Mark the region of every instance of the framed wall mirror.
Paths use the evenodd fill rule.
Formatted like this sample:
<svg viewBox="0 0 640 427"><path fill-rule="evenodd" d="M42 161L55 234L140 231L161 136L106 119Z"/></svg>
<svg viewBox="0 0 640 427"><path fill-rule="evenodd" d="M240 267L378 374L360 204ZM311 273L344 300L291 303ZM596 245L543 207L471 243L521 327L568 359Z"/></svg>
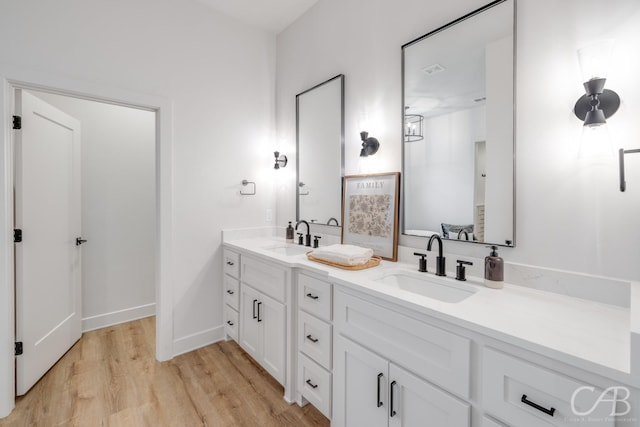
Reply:
<svg viewBox="0 0 640 427"><path fill-rule="evenodd" d="M342 207L342 181L344 173L344 75L339 75L296 95L297 182L296 193L297 221L306 220L311 223L335 226L340 226Z"/></svg>
<svg viewBox="0 0 640 427"><path fill-rule="evenodd" d="M404 234L422 236L437 234L444 238L479 243L513 246L515 241L514 214L514 178L515 128L514 123L515 83L515 0L499 0L489 4L404 45L402 52L403 109L402 113L403 161L403 202L402 227Z"/></svg>

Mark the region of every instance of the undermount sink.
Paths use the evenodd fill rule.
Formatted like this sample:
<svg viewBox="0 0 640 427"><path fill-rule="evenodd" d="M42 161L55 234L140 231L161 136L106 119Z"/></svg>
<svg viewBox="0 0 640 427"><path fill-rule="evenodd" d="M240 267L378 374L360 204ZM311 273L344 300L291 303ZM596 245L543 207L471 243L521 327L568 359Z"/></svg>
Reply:
<svg viewBox="0 0 640 427"><path fill-rule="evenodd" d="M283 244L281 245L274 246L263 248L269 251L282 255L288 256L292 256L304 254L312 249L308 247L290 244Z"/></svg>
<svg viewBox="0 0 640 427"><path fill-rule="evenodd" d="M453 278L446 279L427 275L427 273L416 273L401 271L393 271L373 280L394 288L424 296L430 298L449 303L457 303L462 301L471 296L477 292L473 287L459 283L454 282Z"/></svg>

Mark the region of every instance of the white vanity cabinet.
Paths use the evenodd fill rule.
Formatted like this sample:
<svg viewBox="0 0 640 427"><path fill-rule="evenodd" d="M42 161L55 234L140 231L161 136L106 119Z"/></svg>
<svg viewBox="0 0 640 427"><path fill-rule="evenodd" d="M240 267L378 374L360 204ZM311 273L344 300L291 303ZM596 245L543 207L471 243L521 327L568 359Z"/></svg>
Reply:
<svg viewBox="0 0 640 427"><path fill-rule="evenodd" d="M469 395L470 353L470 340L450 333L356 296L334 290L334 323L335 329L333 411L332 426L423 426L426 419L435 426L450 427L470 427L471 405L452 393L467 399Z"/></svg>
<svg viewBox="0 0 640 427"><path fill-rule="evenodd" d="M482 370L482 393L485 411L508 422L513 426L524 425L533 427L566 426L615 427L615 417L610 414L615 409L610 402L614 401L613 393L603 394L603 390L587 382L569 377L563 374L530 363L521 359L491 348L484 348ZM574 409L586 415L574 414ZM604 394L604 401L598 402Z"/></svg>
<svg viewBox="0 0 640 427"><path fill-rule="evenodd" d="M299 271L297 275L298 305L297 315L298 319L297 335L298 351L297 385L298 395L298 403L302 404L302 396L328 418L331 418L332 374L332 355L333 341L331 317L332 283L306 272Z"/></svg>
<svg viewBox="0 0 640 427"><path fill-rule="evenodd" d="M429 420L429 425L445 427L470 427L470 405L452 396L407 370L342 336L336 336L336 355L335 376L344 380L334 389L335 404L333 426L367 426L371 427L402 426L425 426L425 420Z"/></svg>
<svg viewBox="0 0 640 427"><path fill-rule="evenodd" d="M277 380L283 385L285 380L285 366L286 362L285 351L286 340L285 305L269 297L247 285L243 283L241 295L240 345Z"/></svg>
<svg viewBox="0 0 640 427"><path fill-rule="evenodd" d="M284 385L286 378L285 372L287 363L286 351L287 339L287 318L286 314L288 269L247 256L242 256L241 268L240 315L239 344L246 351L277 380Z"/></svg>
<svg viewBox="0 0 640 427"><path fill-rule="evenodd" d="M240 290L240 254L225 247L223 251L223 269L224 273L223 278L223 314L224 328L226 337L238 341L239 312Z"/></svg>

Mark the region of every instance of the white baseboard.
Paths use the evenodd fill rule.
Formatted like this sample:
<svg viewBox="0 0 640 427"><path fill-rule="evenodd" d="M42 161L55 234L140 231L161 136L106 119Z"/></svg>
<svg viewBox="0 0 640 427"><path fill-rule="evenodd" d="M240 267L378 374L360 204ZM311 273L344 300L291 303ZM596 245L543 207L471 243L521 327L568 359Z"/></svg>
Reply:
<svg viewBox="0 0 640 427"><path fill-rule="evenodd" d="M82 331L86 332L98 329L143 318L155 315L156 313L156 304L153 303L148 304L121 310L112 312L89 317L82 319Z"/></svg>
<svg viewBox="0 0 640 427"><path fill-rule="evenodd" d="M173 347L174 357L223 340L225 336L223 326L216 327L199 332L174 340Z"/></svg>

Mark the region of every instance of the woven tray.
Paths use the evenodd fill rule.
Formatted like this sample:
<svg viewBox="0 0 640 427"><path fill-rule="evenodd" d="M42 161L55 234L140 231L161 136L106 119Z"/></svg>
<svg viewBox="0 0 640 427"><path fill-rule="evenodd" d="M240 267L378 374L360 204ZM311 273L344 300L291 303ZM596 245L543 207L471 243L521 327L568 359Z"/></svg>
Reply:
<svg viewBox="0 0 640 427"><path fill-rule="evenodd" d="M347 270L361 270L369 268L374 267L380 264L381 258L374 255L370 260L363 264L353 265L348 265L326 260L319 258L313 256L311 251L306 253L307 258L312 261Z"/></svg>

